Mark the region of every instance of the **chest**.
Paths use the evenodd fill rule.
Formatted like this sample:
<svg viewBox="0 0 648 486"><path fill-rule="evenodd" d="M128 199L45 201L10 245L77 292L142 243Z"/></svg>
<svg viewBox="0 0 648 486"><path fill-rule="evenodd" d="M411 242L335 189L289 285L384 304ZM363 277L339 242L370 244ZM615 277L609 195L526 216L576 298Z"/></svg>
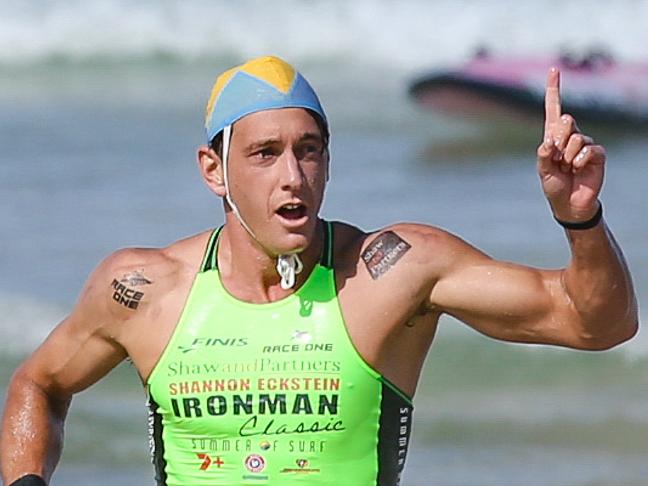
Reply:
<svg viewBox="0 0 648 486"><path fill-rule="evenodd" d="M349 356L356 353L360 359L409 394L413 394L421 367L435 332L437 317L432 315L417 315L412 304L415 300L403 286L393 288L360 278L349 278L341 271L337 283L337 301L331 301L330 292L309 293L308 298L295 298L290 305L275 303L258 306L239 305L225 293L221 299L215 299L213 292L220 282L212 281L201 285L200 295L191 295L194 278L186 278L179 282L160 299L145 306L140 322L134 322L124 337L124 344L144 383L169 348L174 346L181 359L175 364L177 370L198 370L209 361L205 356L218 356L221 362L241 362L242 358L253 356L277 366L290 367L294 361L329 372L340 365L338 353ZM184 315L198 301L200 309L191 317L191 327L177 332Z"/></svg>

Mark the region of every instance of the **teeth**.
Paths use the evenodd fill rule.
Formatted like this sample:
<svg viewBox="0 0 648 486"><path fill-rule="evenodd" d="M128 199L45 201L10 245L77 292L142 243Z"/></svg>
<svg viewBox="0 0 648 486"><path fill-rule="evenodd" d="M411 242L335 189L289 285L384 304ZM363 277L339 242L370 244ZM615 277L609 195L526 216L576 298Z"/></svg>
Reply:
<svg viewBox="0 0 648 486"><path fill-rule="evenodd" d="M300 207L300 205L298 204L287 204L283 206L283 207L289 210L296 209Z"/></svg>

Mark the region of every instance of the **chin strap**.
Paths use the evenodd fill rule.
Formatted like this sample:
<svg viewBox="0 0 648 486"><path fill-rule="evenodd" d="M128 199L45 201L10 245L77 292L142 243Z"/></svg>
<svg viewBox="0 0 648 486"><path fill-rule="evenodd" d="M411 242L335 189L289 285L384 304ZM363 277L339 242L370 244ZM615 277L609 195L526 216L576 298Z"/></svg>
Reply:
<svg viewBox="0 0 648 486"><path fill-rule="evenodd" d="M223 170L226 193L226 199L238 220L254 240L258 242L258 240L250 228L243 219L237 206L232 199L229 185L228 168L229 150L232 125L226 125L223 130Z"/></svg>
<svg viewBox="0 0 648 486"><path fill-rule="evenodd" d="M290 289L295 285L296 279L296 275L300 273L303 269L303 265L298 255L296 254L289 254L287 255L279 255L276 268L281 278L281 285L282 289Z"/></svg>
<svg viewBox="0 0 648 486"><path fill-rule="evenodd" d="M281 287L286 290L292 288L295 284L297 274L302 273L303 265L297 254L278 255L276 268L278 273L281 278ZM232 199L229 187L228 166L230 140L232 125L226 125L223 131L223 171L226 194L226 199L240 223L257 243L261 244L251 229L243 219L238 208Z"/></svg>

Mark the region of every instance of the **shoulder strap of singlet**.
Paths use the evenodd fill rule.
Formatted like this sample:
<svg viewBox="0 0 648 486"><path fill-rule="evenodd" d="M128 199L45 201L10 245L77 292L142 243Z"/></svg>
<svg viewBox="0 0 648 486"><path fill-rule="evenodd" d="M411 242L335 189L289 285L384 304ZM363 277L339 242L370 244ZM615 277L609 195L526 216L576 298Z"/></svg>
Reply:
<svg viewBox="0 0 648 486"><path fill-rule="evenodd" d="M223 226L221 226L213 231L209 239L206 249L204 258L202 263L200 272L205 272L217 268L217 246L218 238Z"/></svg>
<svg viewBox="0 0 648 486"><path fill-rule="evenodd" d="M218 268L217 255L218 244L219 236L223 226L222 226L212 232L207 245L204 258L201 267L201 272L204 272ZM328 221L323 221L324 227L324 246L320 261L320 265L326 268L333 268L333 225Z"/></svg>
<svg viewBox="0 0 648 486"><path fill-rule="evenodd" d="M329 269L333 268L333 226L330 221L323 221L324 227L324 246L321 257L320 262L321 266Z"/></svg>

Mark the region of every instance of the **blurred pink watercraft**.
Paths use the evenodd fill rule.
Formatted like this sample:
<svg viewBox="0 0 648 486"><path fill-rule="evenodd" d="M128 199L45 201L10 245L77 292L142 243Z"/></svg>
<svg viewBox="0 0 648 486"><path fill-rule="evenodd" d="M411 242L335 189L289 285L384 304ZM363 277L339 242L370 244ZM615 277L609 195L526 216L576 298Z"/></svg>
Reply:
<svg viewBox="0 0 648 486"><path fill-rule="evenodd" d="M409 94L422 106L446 113L475 119L526 115L542 116L546 78L549 67L556 66L561 70L562 78L561 88L563 112L572 114L577 120L603 124L648 125L648 63L619 63L606 53L594 52L580 58L564 55L558 58L497 58L481 53L460 69L433 72L410 83Z"/></svg>

